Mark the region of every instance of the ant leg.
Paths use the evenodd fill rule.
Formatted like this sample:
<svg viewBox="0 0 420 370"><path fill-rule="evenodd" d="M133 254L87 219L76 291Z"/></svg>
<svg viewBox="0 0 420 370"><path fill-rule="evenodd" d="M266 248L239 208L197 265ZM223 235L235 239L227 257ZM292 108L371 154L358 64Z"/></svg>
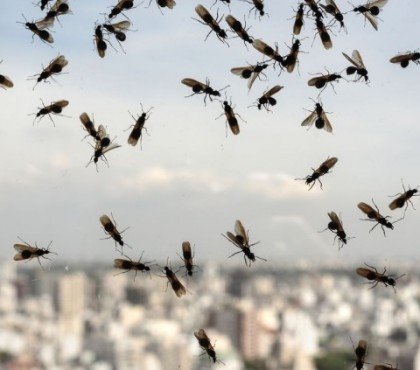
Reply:
<svg viewBox="0 0 420 370"><path fill-rule="evenodd" d="M372 269L377 273L378 273L377 269L376 268L372 266L367 264L368 263L364 263L366 266Z"/></svg>
<svg viewBox="0 0 420 370"><path fill-rule="evenodd" d="M126 270L124 271L113 275L116 276L129 272L131 270Z"/></svg>
<svg viewBox="0 0 420 370"><path fill-rule="evenodd" d="M385 237L386 237L386 233L384 227L381 225L382 230Z"/></svg>
<svg viewBox="0 0 420 370"><path fill-rule="evenodd" d="M228 258L230 258L237 254L238 254L242 252L242 250L237 252L236 252L229 256Z"/></svg>
<svg viewBox="0 0 420 370"><path fill-rule="evenodd" d="M414 205L410 199L408 199L408 201L411 205L414 210L416 210L416 207L415 209Z"/></svg>
<svg viewBox="0 0 420 370"><path fill-rule="evenodd" d="M380 224L378 222L370 229L369 233L370 233Z"/></svg>

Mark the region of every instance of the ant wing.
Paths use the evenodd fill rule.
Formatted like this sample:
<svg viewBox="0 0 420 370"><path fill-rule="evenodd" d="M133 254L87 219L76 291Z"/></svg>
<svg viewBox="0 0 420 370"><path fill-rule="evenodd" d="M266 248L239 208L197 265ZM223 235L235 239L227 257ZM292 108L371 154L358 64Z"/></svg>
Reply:
<svg viewBox="0 0 420 370"><path fill-rule="evenodd" d="M321 167L325 166L328 170L330 169L337 163L338 159L335 157L331 157L333 158L330 158L323 162L321 166L319 167Z"/></svg>
<svg viewBox="0 0 420 370"><path fill-rule="evenodd" d="M270 89L265 93L263 94L263 98L264 97L268 98L272 96L278 92L283 88L283 86L277 85L276 85Z"/></svg>
<svg viewBox="0 0 420 370"><path fill-rule="evenodd" d="M195 10L198 15L205 23L209 24L214 22L214 18L212 16L208 11L203 5L200 4L195 7Z"/></svg>
<svg viewBox="0 0 420 370"><path fill-rule="evenodd" d="M378 22L376 18L368 12L364 12L363 14L365 17L371 24L375 30L378 30Z"/></svg>
<svg viewBox="0 0 420 370"><path fill-rule="evenodd" d="M192 88L196 86L200 86L202 90L206 89L208 87L205 84L194 79L189 78L185 78L180 82L183 84L187 86Z"/></svg>
<svg viewBox="0 0 420 370"><path fill-rule="evenodd" d="M413 53L409 53L407 54L400 54L391 58L390 61L392 63L400 63L409 60L411 60Z"/></svg>
<svg viewBox="0 0 420 370"><path fill-rule="evenodd" d="M191 253L191 247L190 242L186 241L182 243L182 250L184 255L189 253L190 255Z"/></svg>
<svg viewBox="0 0 420 370"><path fill-rule="evenodd" d="M320 77L315 77L310 79L308 82L308 86L315 86L319 80L320 81L325 80L325 77L323 76L318 76Z"/></svg>
<svg viewBox="0 0 420 370"><path fill-rule="evenodd" d="M123 269L131 269L132 267L132 262L128 260L122 259L114 259L114 268Z"/></svg>
<svg viewBox="0 0 420 370"><path fill-rule="evenodd" d="M0 75L0 85L1 85L8 88L12 88L14 85L10 78L6 76L2 75Z"/></svg>
<svg viewBox="0 0 420 370"><path fill-rule="evenodd" d="M372 270L365 268L358 268L357 267L356 272L359 276L366 278L373 276L371 275L376 273Z"/></svg>
<svg viewBox="0 0 420 370"><path fill-rule="evenodd" d="M15 244L14 247L16 251L21 252L27 251L33 253L34 253L39 249L25 244Z"/></svg>
<svg viewBox="0 0 420 370"><path fill-rule="evenodd" d="M314 122L317 117L317 114L315 110L301 123L301 126L311 126Z"/></svg>
<svg viewBox="0 0 420 370"><path fill-rule="evenodd" d="M352 57L355 62L356 62L358 67L366 69L361 56L358 50L354 50L352 54Z"/></svg>
<svg viewBox="0 0 420 370"><path fill-rule="evenodd" d="M235 226L236 240L238 240L238 236L240 236L241 239L242 237L243 242L240 244L247 245L249 244L248 236L240 220L238 220L235 222Z"/></svg>
<svg viewBox="0 0 420 370"><path fill-rule="evenodd" d="M114 28L115 29L116 29L123 32L124 31L128 30L132 23L126 20L124 21L123 21L111 24Z"/></svg>
<svg viewBox="0 0 420 370"><path fill-rule="evenodd" d="M378 212L375 210L369 205L363 202L360 202L357 206L361 211L367 215L374 213L376 214Z"/></svg>
<svg viewBox="0 0 420 370"><path fill-rule="evenodd" d="M103 147L102 154L102 155L106 153L111 150L121 147L121 145L115 143L111 143L110 145L104 148Z"/></svg>
<svg viewBox="0 0 420 370"><path fill-rule="evenodd" d="M389 208L392 210L394 210L398 208L401 208L401 206L403 200L405 204L405 194L403 194L398 197L389 204Z"/></svg>
<svg viewBox="0 0 420 370"><path fill-rule="evenodd" d="M324 128L327 132L331 133L333 130L332 126L325 112L326 111L322 111L321 116L324 122Z"/></svg>

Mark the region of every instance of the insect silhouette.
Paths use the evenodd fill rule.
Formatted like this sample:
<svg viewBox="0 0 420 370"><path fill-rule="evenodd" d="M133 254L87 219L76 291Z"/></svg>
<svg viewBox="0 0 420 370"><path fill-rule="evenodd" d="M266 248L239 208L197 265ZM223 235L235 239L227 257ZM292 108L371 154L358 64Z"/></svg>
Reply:
<svg viewBox="0 0 420 370"><path fill-rule="evenodd" d="M345 28L344 20L344 16L334 1L335 0L325 0L326 5L322 4L319 4L321 7L326 13L330 14L334 17L335 21L339 22L341 28Z"/></svg>
<svg viewBox="0 0 420 370"><path fill-rule="evenodd" d="M96 143L94 147L94 153L91 158L86 167L92 162L94 162L96 166L96 170L98 171L97 164L100 158L106 163L109 168L109 164L107 159L105 156L106 153L117 148L122 147L119 144L110 142L108 145L103 145L101 142L108 139L101 137L101 140L96 141Z"/></svg>
<svg viewBox="0 0 420 370"><path fill-rule="evenodd" d="M0 87L4 89L8 88L12 88L14 85L10 78L4 75L0 74ZM2 62L3 61L0 61L0 65Z"/></svg>
<svg viewBox="0 0 420 370"><path fill-rule="evenodd" d="M48 244L47 248L39 248L35 242L35 247L26 242L19 237L17 238L25 244L14 244L14 248L18 253L14 257L14 261L20 261L24 260L29 261L35 257L43 270L43 267L40 260L40 257L51 260L45 255L52 254L57 254L49 250L52 243L52 241Z"/></svg>
<svg viewBox="0 0 420 370"><path fill-rule="evenodd" d="M253 40L253 39L248 33L246 28L242 24L242 23L231 15L226 15L225 19L230 28L235 32L240 39L244 41L245 45L248 43L252 44Z"/></svg>
<svg viewBox="0 0 420 370"><path fill-rule="evenodd" d="M236 220L234 234L228 231L224 234L220 234L224 237L236 247L240 249L240 250L234 253L227 258L230 258L238 253L243 253L243 255L246 266L250 267L252 262L255 262L257 258L264 261L268 261L267 260L257 256L251 251L251 247L260 243L259 241L251 244L249 242L249 233L244 228L240 220Z"/></svg>
<svg viewBox="0 0 420 370"><path fill-rule="evenodd" d="M300 3L298 9L296 13L295 19L293 27L293 31L294 35L299 35L304 24L304 3Z"/></svg>
<svg viewBox="0 0 420 370"><path fill-rule="evenodd" d="M116 249L117 249L117 243L121 246L121 250L122 252L122 248L125 244L131 248L128 244L123 241L122 236L121 234L125 232L128 228L128 227L122 231L118 231L116 222L113 217L111 213L111 215L113 222L107 215L103 214L99 219L102 226L106 235L107 234L110 235L104 239L108 239L112 238L114 240Z"/></svg>
<svg viewBox="0 0 420 370"><path fill-rule="evenodd" d="M261 97L257 99L257 102L253 105L256 106L260 111L262 107L263 108L267 110L265 111L272 111L268 108L270 108L270 106L274 106L277 104L277 100L272 96L284 88L282 87L284 86L276 85L275 86L267 90Z"/></svg>
<svg viewBox="0 0 420 370"><path fill-rule="evenodd" d="M292 47L290 49L290 53L286 56L284 57L282 65L284 66L289 73L293 72L295 67L298 62L298 56L301 44L300 40L299 39L295 39L292 43Z"/></svg>
<svg viewBox="0 0 420 370"><path fill-rule="evenodd" d="M267 14L264 9L264 4L263 0L252 0L250 1L246 0L242 0L242 1L252 5L254 6L249 10L249 16L253 10L255 13L255 17L258 13L260 18Z"/></svg>
<svg viewBox="0 0 420 370"><path fill-rule="evenodd" d="M353 65L346 68L346 74L348 75L352 75L356 73L357 77L356 76L355 82L360 81L358 80L364 79L366 83L369 82L368 73L368 72L363 62L362 58L360 54L357 50L353 50L352 57L349 57L346 53L342 53L345 58Z"/></svg>
<svg viewBox="0 0 420 370"><path fill-rule="evenodd" d="M274 65L279 64L281 70L283 67L284 60L283 58L278 52L278 47L279 46L275 45L275 49L268 45L266 43L259 39L255 39L252 44L255 49L264 55L268 57L274 61Z"/></svg>
<svg viewBox="0 0 420 370"><path fill-rule="evenodd" d="M253 84L257 78L261 79L260 75L263 75L266 79L266 76L263 71L268 67L268 64L264 63L258 63L255 65L250 65L246 67L236 67L231 69L232 73L241 77L248 80L247 86L249 90L250 90Z"/></svg>
<svg viewBox="0 0 420 370"><path fill-rule="evenodd" d="M379 224L381 226L384 236L386 236L385 230L384 227L385 227L392 230L394 229L393 223L392 223L387 219L391 216L385 216L385 217L380 214L379 209L375 203L373 199L372 200L372 201L376 209L377 210L374 209L369 205L363 202L361 202L357 205L360 210L368 216L368 219L363 219L367 221L373 221L377 223L371 228L372 229L368 232L372 232ZM401 219L398 220L394 222L395 223L401 220Z"/></svg>
<svg viewBox="0 0 420 370"><path fill-rule="evenodd" d="M192 276L194 272L194 267L199 267L193 264L193 262L194 256L192 252L191 245L189 241L184 241L182 244L182 255L181 259L183 260L185 269L186 269L188 276Z"/></svg>
<svg viewBox="0 0 420 370"><path fill-rule="evenodd" d="M324 175L328 173L329 173L330 169L336 164L338 160L336 157L331 157L333 158L329 158L322 163L316 170L312 168L313 172L312 174L307 176L307 177L295 180L305 180L305 183L310 186L308 190L311 190L317 181L320 183L320 187L322 190L322 183L319 178Z"/></svg>
<svg viewBox="0 0 420 370"><path fill-rule="evenodd" d="M359 276L363 277L369 280L372 285L370 289L375 288L379 283L383 283L386 286L392 286L396 294L395 288L397 280L406 275L404 274L394 278L395 275L385 275L386 271L386 266L383 272L379 273L376 268L365 263L368 268L364 268L362 267L357 269L356 272Z"/></svg>
<svg viewBox="0 0 420 370"><path fill-rule="evenodd" d="M365 19L368 20L375 30L378 30L378 22L377 17L379 14L382 8L387 2L389 0L372 0L363 5L358 6L354 7L353 11L364 15Z"/></svg>
<svg viewBox="0 0 420 370"><path fill-rule="evenodd" d="M219 20L218 11L215 19L203 5L200 4L195 7L196 14L203 20L201 21L194 18L193 19L202 24L210 27L211 31L206 35L205 42L211 33L211 32L215 32L215 33L219 40L228 45L226 41L227 36L226 31L222 29L219 25L222 19L222 16Z"/></svg>
<svg viewBox="0 0 420 370"><path fill-rule="evenodd" d="M231 130L234 135L238 135L240 132L240 128L236 116L240 117L242 121L243 120L239 114L234 112L234 106L232 105L232 101L230 101L230 104L226 99L222 104L224 111L220 116L215 119L217 119L224 115L225 115L226 119L227 122Z"/></svg>
<svg viewBox="0 0 420 370"><path fill-rule="evenodd" d="M212 359L213 363L220 363L224 363L218 360L217 359L216 352L213 345L211 343L209 338L204 330L205 329L199 329L198 331L194 332L194 335L198 341L198 342L200 346L211 359Z"/></svg>
<svg viewBox="0 0 420 370"><path fill-rule="evenodd" d="M338 238L338 242L339 248L340 249L346 244L347 244L348 239L350 239L347 235L345 231L341 220L335 212L331 212L327 214L329 215L330 221L327 226L328 227L320 232L322 232L328 230L329 230L335 234L334 241Z"/></svg>
<svg viewBox="0 0 420 370"><path fill-rule="evenodd" d="M61 101L52 102L50 105L46 106L42 103L43 104L43 108L39 108L41 109L36 113L36 116L34 122L34 124L36 119L37 119L41 120L43 116L48 115L50 119L55 127L55 123L50 114L61 115L63 108L67 107L70 103L66 100L59 100Z"/></svg>
<svg viewBox="0 0 420 370"><path fill-rule="evenodd" d="M112 8L110 14L109 12L108 18L113 18L120 14L123 14L123 11L126 10L132 9L134 6L134 1L132 0L119 0L117 4Z"/></svg>
<svg viewBox="0 0 420 370"><path fill-rule="evenodd" d="M95 39L96 47L98 54L101 58L104 58L105 57L105 53L107 49L107 44L103 36L102 25L96 25L95 28Z"/></svg>
<svg viewBox="0 0 420 370"><path fill-rule="evenodd" d="M335 93L334 85L333 87L333 82L338 80L342 78L340 74L334 73L332 74L328 73L326 74L321 74L320 76L311 78L308 82L308 86L313 86L317 88L317 89L321 89L321 93L320 91L319 96L325 88L326 88L328 83L331 84L332 87Z"/></svg>
<svg viewBox="0 0 420 370"><path fill-rule="evenodd" d="M126 39L126 34L125 32L130 29L131 23L131 22L127 20L123 21L122 21L115 23L106 23L102 24L102 26L109 34L113 34L118 42L124 42Z"/></svg>
<svg viewBox="0 0 420 370"><path fill-rule="evenodd" d="M331 49L333 45L332 42L331 38L328 32L327 28L324 24L321 18L322 17L316 17L315 24L316 24L317 34L318 34L325 49Z"/></svg>
<svg viewBox="0 0 420 370"><path fill-rule="evenodd" d="M167 7L169 9L173 9L175 7L176 3L174 0L156 0L157 5L161 8L163 8ZM149 3L149 7L152 1L152 0Z"/></svg>
<svg viewBox="0 0 420 370"><path fill-rule="evenodd" d="M205 83L203 83L191 78L185 78L180 82L183 84L191 88L192 88L193 93L191 94L186 97L190 97L197 94L204 94L204 101L206 104L206 100L208 96L211 102L212 101L212 97L221 97L220 92L230 86L229 85L219 90L217 90L213 89L210 85L210 81L207 77Z"/></svg>
<svg viewBox="0 0 420 370"><path fill-rule="evenodd" d="M165 276L168 280L167 284L170 284L177 297L181 297L184 295L186 295L187 291L183 284L180 282L176 275L176 272L173 271L171 267L168 266L168 261L167 264L164 268L164 272Z"/></svg>
<svg viewBox="0 0 420 370"><path fill-rule="evenodd" d="M144 126L146 122L150 117L150 111L154 108L152 107L146 112L144 111L143 106L141 103L140 104L142 108L142 113L137 119L130 113L135 122L135 124L130 126L129 129L132 127L132 130L129 136L127 141L129 145L135 146L140 139L140 145L141 147L142 137L142 131L145 130L147 134L147 128Z"/></svg>
<svg viewBox="0 0 420 370"><path fill-rule="evenodd" d="M306 4L310 9L311 13L312 11L312 16L314 16L316 18L322 18L323 16L322 12L318 5L318 3L314 0L305 0Z"/></svg>
<svg viewBox="0 0 420 370"><path fill-rule="evenodd" d="M315 127L318 129L323 129L330 133L334 130L333 129L329 120L327 117L326 113L324 110L321 102L317 102L319 103L315 103L315 107L313 111L311 111L310 115L307 117L305 119L301 124L301 126L308 126L308 130L315 122Z"/></svg>
<svg viewBox="0 0 420 370"><path fill-rule="evenodd" d="M34 75L39 77L36 78L36 83L33 89L34 89L39 82L44 81L51 77L53 79L55 79L51 76L61 73L64 67L68 65L68 61L66 59L63 55L59 55L59 56L51 61L43 70L39 75Z"/></svg>
<svg viewBox="0 0 420 370"><path fill-rule="evenodd" d="M358 344L356 348L355 349L352 341L353 348L356 356L356 359L354 367L358 370L362 370L364 366L367 350L367 342L364 340L359 340Z"/></svg>
<svg viewBox="0 0 420 370"><path fill-rule="evenodd" d="M79 118L84 127L84 128L88 133L87 137L88 136L92 136L95 140L100 141L101 139L97 131L93 122L90 118L87 113L85 113L85 112L81 114Z"/></svg>
<svg viewBox="0 0 420 370"><path fill-rule="evenodd" d="M46 21L50 20L53 22L55 18L56 18L60 15L64 15L69 13L70 12L70 8L67 0L57 0L54 4L49 10L46 15L44 19Z"/></svg>
<svg viewBox="0 0 420 370"><path fill-rule="evenodd" d="M389 205L390 210L395 210L395 209L404 207L405 204L405 206L403 218L404 218L409 204L409 202L414 210L415 208L411 200L412 197L418 196L420 195L418 190L420 186L416 188L412 189L409 187L407 191L403 182L402 182L403 189L404 193L398 193L394 195L390 196L391 197L396 197L398 194L398 197L392 201Z"/></svg>
<svg viewBox="0 0 420 370"><path fill-rule="evenodd" d="M114 268L126 270L115 275L123 274L131 271L135 271L134 280L135 281L138 272L149 273L151 269L149 265L152 261L141 262L142 257L143 255L143 251L138 261L133 261L130 257L126 256L124 256L128 259L114 259Z"/></svg>
<svg viewBox="0 0 420 370"><path fill-rule="evenodd" d="M22 23L25 27L25 28L29 30L33 33L32 38L32 42L35 35L39 37L42 41L50 44L54 42L54 39L51 34L46 28L51 27L52 25L52 21L43 19L39 21L33 22L28 22L24 16L25 21L26 22ZM17 22L20 23L22 22Z"/></svg>
<svg viewBox="0 0 420 370"><path fill-rule="evenodd" d="M390 61L392 63L399 63L402 68L406 68L409 64L410 61L414 63L415 64L420 65L420 52L407 52L409 53L405 53L397 55L391 58Z"/></svg>
<svg viewBox="0 0 420 370"><path fill-rule="evenodd" d="M40 5L40 8L43 12L45 9L48 5L48 3L52 1L53 0L41 0L38 4L39 7Z"/></svg>

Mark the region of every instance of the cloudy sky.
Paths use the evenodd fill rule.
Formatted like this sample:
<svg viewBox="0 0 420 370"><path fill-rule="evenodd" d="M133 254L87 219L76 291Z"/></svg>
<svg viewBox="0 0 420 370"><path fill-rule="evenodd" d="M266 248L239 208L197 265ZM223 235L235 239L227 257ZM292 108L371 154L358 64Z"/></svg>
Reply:
<svg viewBox="0 0 420 370"><path fill-rule="evenodd" d="M364 22L363 16L350 12L345 17L348 33L334 28L333 48L327 52L316 38L313 44L314 23L308 20L304 27L299 72L279 74L271 68L267 71L268 82L256 81L249 94L244 80L230 73L231 68L261 61L261 55L237 39L229 40L229 48L212 35L204 42L208 29L192 19L197 2L180 0L174 10L161 14L154 1L148 9L144 3L128 13L136 32L128 32L124 54L115 41L104 59L99 58L93 46L94 22L103 20L101 13L109 11L112 1L69 1L73 14L61 17L62 28L56 23L53 48L31 37L31 32L15 21L22 21L22 13L30 20L40 18L42 13L28 0L8 3L0 14L1 56L0 72L14 80L15 88L0 92L0 144L3 158L0 162L1 257L12 258L16 236L45 246L51 239L59 262L116 258L112 241L100 240L104 235L99 223L99 215L113 213L121 229L130 226L123 237L135 250L129 253L134 257L144 250L148 259L175 257L184 239L196 243L196 258L222 260L235 250L219 234L232 229L237 218L250 230L251 241L262 240L256 253L276 264L299 258L371 261L379 256L391 262L395 258L419 257L420 213L410 208L405 219L384 237L380 228L369 234L371 224L360 221L362 215L356 206L359 201L370 203L373 196L383 214L398 219L402 212L388 210L389 195L401 191L401 178L411 186L420 186L419 66L411 65L405 70L388 62L397 53L418 48L418 16L420 5L414 0L390 1L383 10L378 32ZM350 54L355 49L359 50L369 71L370 86L342 81L336 85L336 94L328 87L322 95L322 101L334 128L334 135L313 128L308 131L300 126L319 91L306 85L311 73L341 71L349 64L340 53ZM272 45L277 42L283 55L291 41L295 1L266 1L269 18L247 18L251 35ZM241 135L226 134L224 119L214 120L222 111L219 101L204 105L202 97L184 98L190 91L179 82L186 76L203 81L208 77L215 88L231 85L227 91L246 123L240 122ZM97 173L94 166L84 167L93 153L78 118L83 111L94 115L96 123L106 125L110 134L123 147L108 154L110 168L101 162ZM133 122L128 112L141 114L140 101L146 108L155 107L147 125L150 135L143 138L143 150L127 145L128 128ZM65 74L57 77L58 83L40 84L33 90L34 81L26 80L59 54L63 54L70 61ZM327 211L341 212L348 236L356 236L339 253L333 244L331 232L317 233L328 224ZM332 173L323 178L324 191L316 187L309 192L303 182L293 181L297 177L304 177L329 156L337 156L339 160ZM55 117L56 128L47 118L33 125L33 114L41 106L40 97L45 103L66 98L71 103L63 112L72 118ZM267 88L277 84L284 85L272 114L248 107ZM239 20L248 13L249 5L232 0L231 11ZM350 10L348 2L336 1L346 11ZM219 13L228 14L228 9L220 2ZM203 0L202 4L210 9L212 1ZM419 198L413 200L420 207Z"/></svg>

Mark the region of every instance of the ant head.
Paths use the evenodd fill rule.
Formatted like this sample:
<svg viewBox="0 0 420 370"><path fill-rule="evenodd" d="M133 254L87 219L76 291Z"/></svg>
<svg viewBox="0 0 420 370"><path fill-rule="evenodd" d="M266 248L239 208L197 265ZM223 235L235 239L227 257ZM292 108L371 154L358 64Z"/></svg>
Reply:
<svg viewBox="0 0 420 370"><path fill-rule="evenodd" d="M253 252L249 252L248 257L251 261L255 261L255 254Z"/></svg>
<svg viewBox="0 0 420 370"><path fill-rule="evenodd" d="M144 271L150 271L151 270L149 266L145 265L144 269L146 270Z"/></svg>
<svg viewBox="0 0 420 370"><path fill-rule="evenodd" d="M396 284L396 280L393 278L388 278L387 282L389 285L394 287Z"/></svg>
<svg viewBox="0 0 420 370"><path fill-rule="evenodd" d="M394 227L392 223L388 221L385 223L385 225L386 227L391 229L392 231L394 228Z"/></svg>
<svg viewBox="0 0 420 370"><path fill-rule="evenodd" d="M188 276L192 276L193 275L193 271L191 270L190 270L187 272Z"/></svg>
<svg viewBox="0 0 420 370"><path fill-rule="evenodd" d="M166 273L170 271L169 267L167 265L166 267L165 265L164 270Z"/></svg>
<svg viewBox="0 0 420 370"><path fill-rule="evenodd" d="M225 31L224 30L220 30L219 35L221 38L227 38L227 35Z"/></svg>

